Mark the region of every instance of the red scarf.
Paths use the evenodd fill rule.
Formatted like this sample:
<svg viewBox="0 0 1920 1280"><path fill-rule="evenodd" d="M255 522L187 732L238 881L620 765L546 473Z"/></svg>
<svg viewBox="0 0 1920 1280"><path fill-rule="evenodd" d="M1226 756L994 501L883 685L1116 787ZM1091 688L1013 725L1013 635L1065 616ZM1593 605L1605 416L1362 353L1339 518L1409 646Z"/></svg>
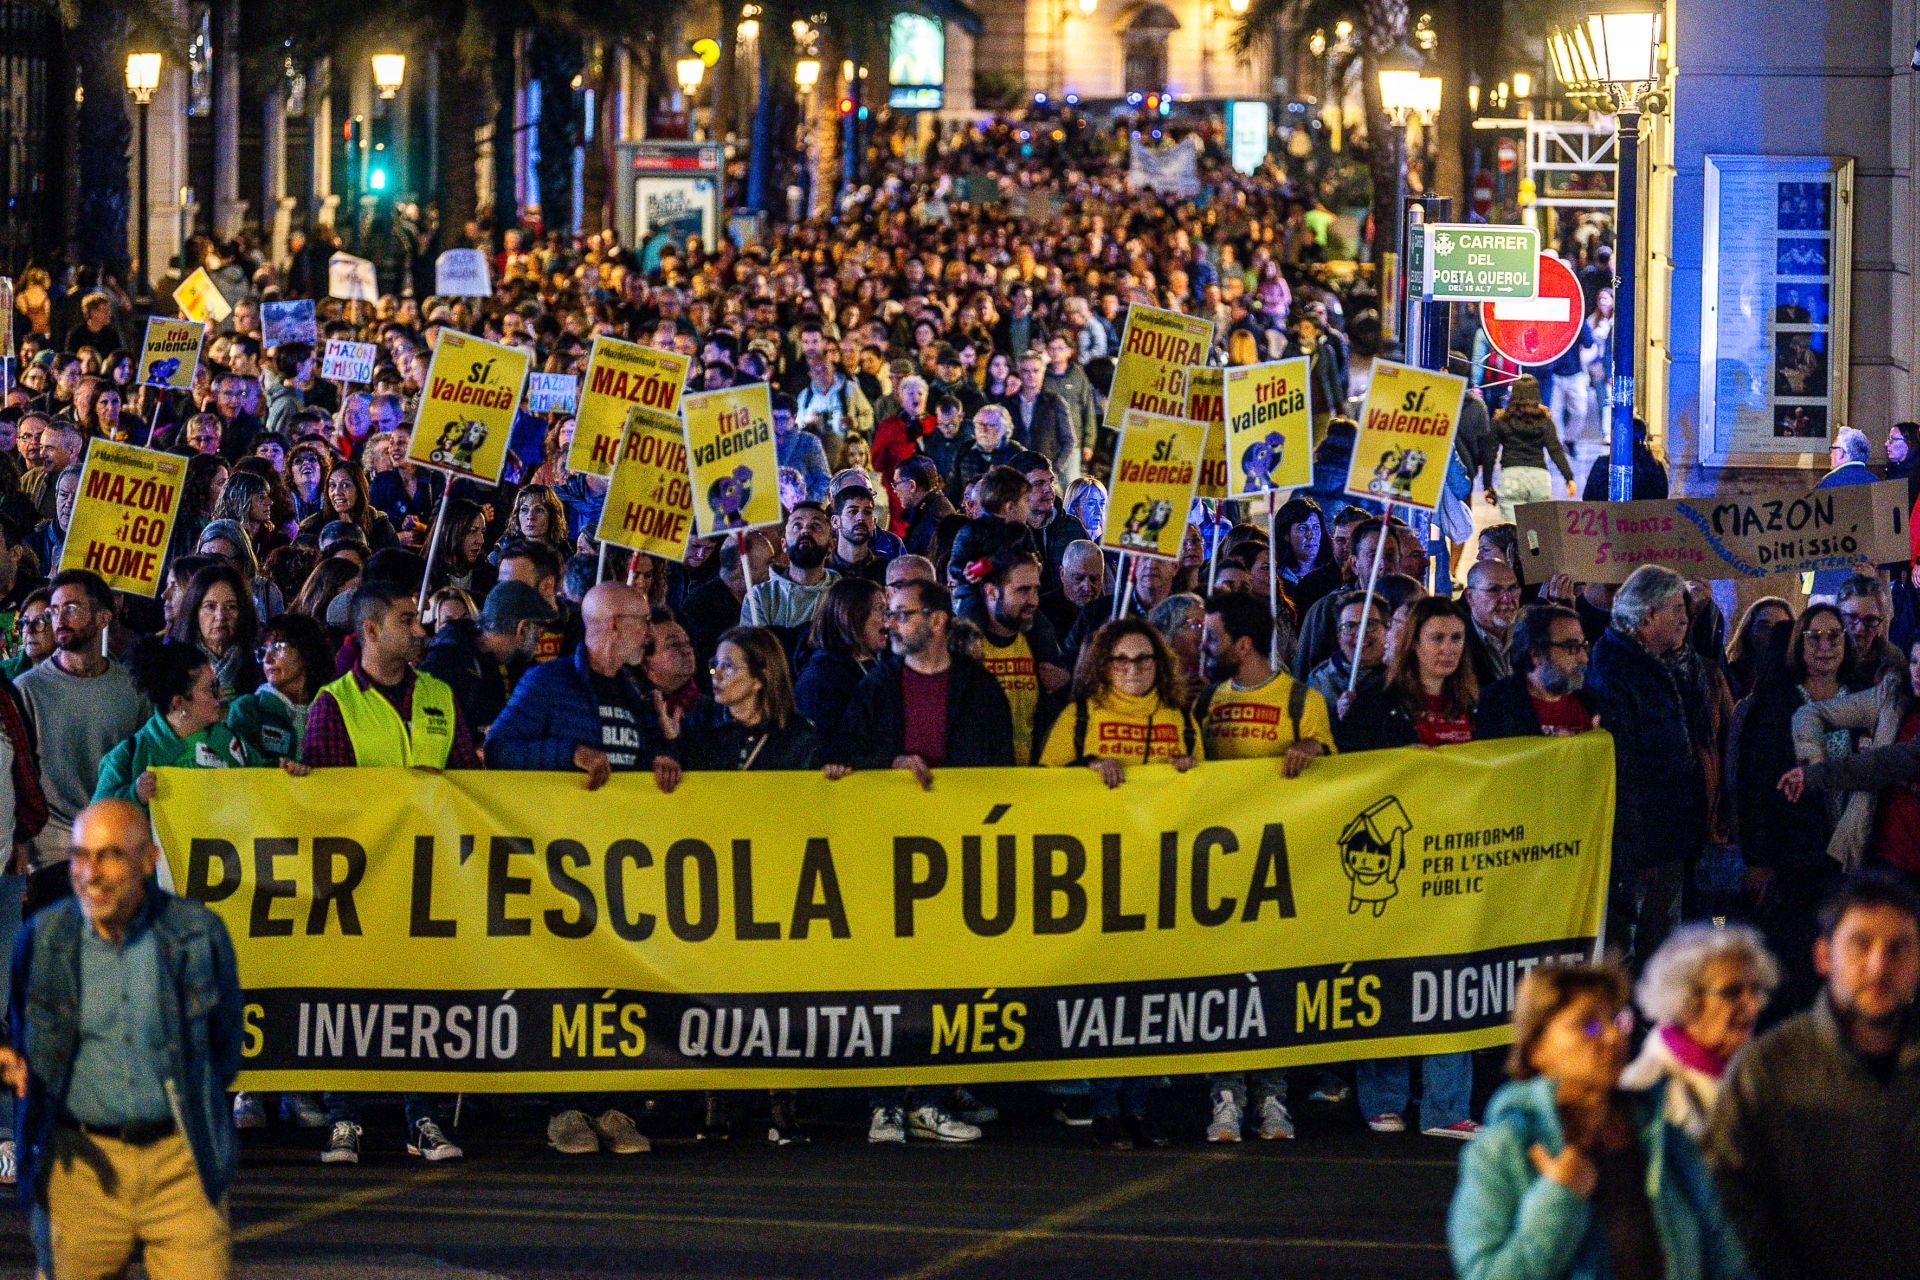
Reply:
<svg viewBox="0 0 1920 1280"><path fill-rule="evenodd" d="M1686 1067L1718 1079L1723 1075L1729 1060L1701 1045L1677 1025L1667 1025L1658 1029L1665 1044L1679 1062Z"/></svg>

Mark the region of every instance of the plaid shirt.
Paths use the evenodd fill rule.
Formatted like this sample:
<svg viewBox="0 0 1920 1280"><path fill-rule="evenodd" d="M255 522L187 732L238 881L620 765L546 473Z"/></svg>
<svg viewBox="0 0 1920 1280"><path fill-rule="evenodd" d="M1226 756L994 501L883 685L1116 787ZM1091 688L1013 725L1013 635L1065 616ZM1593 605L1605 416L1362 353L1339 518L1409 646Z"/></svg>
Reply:
<svg viewBox="0 0 1920 1280"><path fill-rule="evenodd" d="M315 767L354 767L357 763L355 752L339 706L331 694L323 690L314 699L309 709L303 752L304 762ZM392 688L376 684L357 660L351 670L351 675L362 689L375 688L394 706L404 724L410 721L412 694L416 680L414 671L409 668L401 684ZM451 769L475 769L484 767L456 705L454 734L447 765Z"/></svg>

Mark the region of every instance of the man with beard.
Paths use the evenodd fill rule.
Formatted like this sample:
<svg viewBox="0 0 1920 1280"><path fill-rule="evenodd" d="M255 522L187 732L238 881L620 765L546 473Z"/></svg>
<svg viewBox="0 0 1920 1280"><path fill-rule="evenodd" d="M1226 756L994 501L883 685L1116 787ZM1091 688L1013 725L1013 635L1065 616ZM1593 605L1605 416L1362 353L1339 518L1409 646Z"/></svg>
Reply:
<svg viewBox="0 0 1920 1280"><path fill-rule="evenodd" d="M1518 671L1483 687L1475 716L1474 739L1526 736L1569 736L1594 728L1594 713L1584 687L1588 648L1577 613L1562 606L1542 605L1527 609L1513 629L1513 651ZM1499 564L1498 569L1510 575L1512 571Z"/></svg>
<svg viewBox="0 0 1920 1280"><path fill-rule="evenodd" d="M1045 456L1036 451L1028 450L1016 455L1009 464L1026 476L1030 486L1026 522L1042 560L1042 589L1048 592L1058 585L1062 561L1067 547L1074 542L1088 540L1088 533L1081 521L1062 508L1054 469Z"/></svg>
<svg viewBox="0 0 1920 1280"><path fill-rule="evenodd" d="M86 570L70 570L54 575L49 615L53 622L56 651L50 659L21 674L16 683L39 747L42 788L50 814L34 845L33 864L38 869L67 859L74 819L91 802L100 764L109 751L136 732L152 713L146 698L136 690L126 669L102 655L101 635L114 618L112 593L98 576Z"/></svg>
<svg viewBox="0 0 1920 1280"><path fill-rule="evenodd" d="M891 556L882 554L875 546L875 525L874 498L871 490L856 484L849 484L838 491L832 499L834 546L827 564L830 571L838 575L855 577L884 584L886 565Z"/></svg>
<svg viewBox="0 0 1920 1280"><path fill-rule="evenodd" d="M928 557L935 552L942 523L956 516L955 508L945 495L943 481L935 461L923 454L917 454L902 463L891 483L894 510L901 523L900 535L906 553Z"/></svg>
<svg viewBox="0 0 1920 1280"><path fill-rule="evenodd" d="M1920 1030L1914 1002L1920 986L1920 901L1909 882L1884 871L1867 871L1844 884L1822 908L1813 960L1826 985L1814 1008L1788 1019L1746 1047L1726 1069L1703 1146L1728 1215L1741 1237L1756 1275L1766 1280L1892 1280L1920 1275L1909 1239L1920 1170Z"/></svg>
<svg viewBox="0 0 1920 1280"><path fill-rule="evenodd" d="M1471 618L1467 633L1467 654L1477 682L1482 690L1514 673L1509 647L1512 627L1519 610L1521 589L1515 571L1503 560L1478 560L1468 572L1464 600Z"/></svg>
<svg viewBox="0 0 1920 1280"><path fill-rule="evenodd" d="M999 683L1012 711L1014 750L1017 764L1031 764L1036 746L1036 731L1045 718L1040 714L1045 699L1065 689L1071 676L1060 663L1054 631L1039 615L1039 559L1026 549L1010 546L995 554L981 579L977 602L969 617L982 631L981 661Z"/></svg>
<svg viewBox="0 0 1920 1280"><path fill-rule="evenodd" d="M1205 677L1211 684L1192 709L1209 759L1279 758L1282 776L1296 779L1316 759L1336 751L1327 704L1319 692L1271 666L1272 621L1264 600L1247 592L1217 592L1206 601L1201 647ZM1231 1072L1208 1076L1212 1115L1206 1134L1208 1142L1241 1142L1247 1105L1253 1101L1262 1140L1288 1140L1296 1135L1286 1104L1287 1084L1284 1071L1276 1068L1249 1073Z"/></svg>
<svg viewBox="0 0 1920 1280"><path fill-rule="evenodd" d="M887 589L885 620L891 650L898 663L878 663L859 685L825 754L825 776L836 781L856 769L894 768L910 772L925 790L932 790L934 768L1012 766L1016 757L1014 716L999 681L979 662L948 648L953 623L952 598L945 588L929 580L915 579ZM968 1142L981 1136L977 1125L946 1110L931 1090L876 1089L870 1093L870 1143L903 1143L908 1135L937 1141Z"/></svg>
<svg viewBox="0 0 1920 1280"><path fill-rule="evenodd" d="M764 627L794 629L810 624L831 584L841 575L826 567L830 548L832 519L823 504L808 501L796 505L787 518L785 533L788 565L784 575L776 573L765 580L754 582L748 593L743 616L748 623Z"/></svg>

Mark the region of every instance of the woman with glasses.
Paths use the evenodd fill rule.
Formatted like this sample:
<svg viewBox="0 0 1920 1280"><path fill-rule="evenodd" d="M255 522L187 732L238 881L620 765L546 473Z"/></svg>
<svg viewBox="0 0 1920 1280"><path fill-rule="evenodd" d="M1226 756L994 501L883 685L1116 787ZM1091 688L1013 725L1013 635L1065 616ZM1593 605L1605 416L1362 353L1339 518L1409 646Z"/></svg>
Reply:
<svg viewBox="0 0 1920 1280"><path fill-rule="evenodd" d="M1463 1280L1598 1280L1602 1277L1661 1277L1667 1280L1736 1280L1751 1274L1695 1142L1668 1118L1663 1091L1625 1088L1621 1077L1629 1046L1628 979L1618 968L1551 962L1532 969L1519 986L1513 1014L1514 1035L1506 1069L1512 1080L1489 1103L1487 1128L1465 1150L1447 1225L1455 1274Z"/></svg>
<svg viewBox="0 0 1920 1280"><path fill-rule="evenodd" d="M222 562L202 568L188 583L180 607L167 633L171 640L194 646L215 669L223 712L238 695L254 692L265 678L255 655L259 620L245 579L229 564Z"/></svg>
<svg viewBox="0 0 1920 1280"><path fill-rule="evenodd" d="M1204 757L1204 745L1183 698L1176 659L1158 631L1144 619L1129 616L1102 625L1086 644L1074 674L1071 703L1054 723L1038 762L1042 766L1091 768L1109 789L1121 786L1128 768L1143 764L1169 764L1184 773ZM1167 1140L1150 1129L1146 1113L1151 1076L1091 1080L1093 1142L1110 1151L1165 1146Z"/></svg>
<svg viewBox="0 0 1920 1280"><path fill-rule="evenodd" d="M320 622L303 614L287 613L276 617L266 626L257 656L266 680L253 692L234 698L226 718L227 726L267 763L301 760L308 709L318 688L333 678L334 665L328 635Z"/></svg>
<svg viewBox="0 0 1920 1280"><path fill-rule="evenodd" d="M24 599L16 624L16 649L12 656L0 664L0 670L9 679L15 678L27 669L38 664L54 652L53 625L50 590L43 587L32 592Z"/></svg>
<svg viewBox="0 0 1920 1280"><path fill-rule="evenodd" d="M1723 1074L1733 1055L1753 1037L1762 1011L1779 983L1779 968L1757 931L1744 925L1717 926L1705 921L1684 926L1668 937L1646 964L1636 987L1636 1002L1654 1025L1638 1056L1620 1077L1623 1088L1665 1090L1666 1118L1697 1141L1703 1138Z"/></svg>

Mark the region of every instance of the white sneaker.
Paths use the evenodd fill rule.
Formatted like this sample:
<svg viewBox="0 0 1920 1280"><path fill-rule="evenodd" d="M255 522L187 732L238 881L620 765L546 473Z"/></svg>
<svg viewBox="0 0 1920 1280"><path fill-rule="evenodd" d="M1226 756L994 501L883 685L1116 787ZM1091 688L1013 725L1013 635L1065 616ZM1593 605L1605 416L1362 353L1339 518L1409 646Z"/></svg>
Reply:
<svg viewBox="0 0 1920 1280"><path fill-rule="evenodd" d="M1424 1136L1452 1139L1463 1141L1469 1140L1480 1131L1481 1125L1469 1119L1444 1126L1429 1127L1422 1130Z"/></svg>
<svg viewBox="0 0 1920 1280"><path fill-rule="evenodd" d="M911 1136L946 1142L961 1143L975 1141L981 1136L981 1130L976 1126L954 1117L938 1107L924 1106L913 1110L909 1118Z"/></svg>
<svg viewBox="0 0 1920 1280"><path fill-rule="evenodd" d="M900 1107L883 1106L872 1109L868 1139L870 1143L906 1143L906 1132Z"/></svg>
<svg viewBox="0 0 1920 1280"><path fill-rule="evenodd" d="M235 1128L240 1130L261 1129L266 1127L267 1121L264 1109L256 1096L245 1091L235 1095L233 1106L233 1115Z"/></svg>
<svg viewBox="0 0 1920 1280"><path fill-rule="evenodd" d="M1215 1095L1212 1112L1212 1118L1206 1132L1206 1141L1214 1143L1237 1143L1242 1141L1243 1113L1242 1108L1230 1090L1223 1090Z"/></svg>
<svg viewBox="0 0 1920 1280"><path fill-rule="evenodd" d="M332 1164L339 1163L358 1164L360 1156L360 1142L363 1130L361 1125L347 1121L339 1121L332 1125L329 1141L320 1157L322 1162Z"/></svg>
<svg viewBox="0 0 1920 1280"><path fill-rule="evenodd" d="M0 1141L0 1185L14 1185L17 1181L17 1148L14 1140Z"/></svg>
<svg viewBox="0 0 1920 1280"><path fill-rule="evenodd" d="M639 1131L631 1118L619 1110L608 1110L592 1122L592 1128L608 1151L617 1154L633 1154L650 1152L651 1142Z"/></svg>
<svg viewBox="0 0 1920 1280"><path fill-rule="evenodd" d="M1406 1127L1404 1119L1400 1114L1388 1112L1370 1117L1367 1122L1370 1130L1376 1133L1386 1134L1403 1133Z"/></svg>
<svg viewBox="0 0 1920 1280"><path fill-rule="evenodd" d="M565 1154L576 1155L597 1153L600 1148L600 1136L584 1113L578 1110L568 1110L550 1118L547 1134L549 1146Z"/></svg>
<svg viewBox="0 0 1920 1280"><path fill-rule="evenodd" d="M420 1156L431 1162L459 1159L465 1154L462 1149L448 1140L435 1120L423 1118L415 1124L410 1132L407 1154Z"/></svg>
<svg viewBox="0 0 1920 1280"><path fill-rule="evenodd" d="M1297 1135L1287 1107L1275 1097L1268 1096L1260 1103L1260 1137L1264 1140L1291 1140Z"/></svg>

